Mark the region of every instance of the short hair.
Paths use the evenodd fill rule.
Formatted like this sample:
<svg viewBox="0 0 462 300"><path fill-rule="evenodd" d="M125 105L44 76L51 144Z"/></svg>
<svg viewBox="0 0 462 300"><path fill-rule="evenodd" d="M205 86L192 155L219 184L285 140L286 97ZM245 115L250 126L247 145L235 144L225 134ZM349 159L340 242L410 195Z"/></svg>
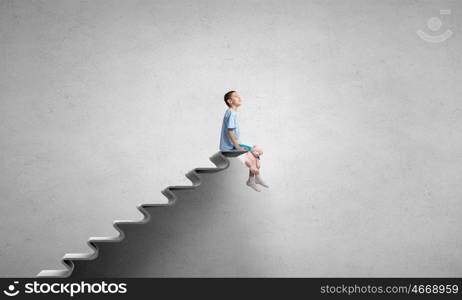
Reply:
<svg viewBox="0 0 462 300"><path fill-rule="evenodd" d="M224 101L227 106L230 107L229 103L226 101L231 98L232 93L236 91L228 91L224 96Z"/></svg>

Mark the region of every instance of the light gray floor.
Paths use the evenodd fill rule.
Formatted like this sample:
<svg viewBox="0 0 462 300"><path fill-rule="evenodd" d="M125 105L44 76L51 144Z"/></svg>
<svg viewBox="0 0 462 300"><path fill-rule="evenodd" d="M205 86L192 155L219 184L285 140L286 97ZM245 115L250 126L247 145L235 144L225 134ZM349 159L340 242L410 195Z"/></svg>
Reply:
<svg viewBox="0 0 462 300"><path fill-rule="evenodd" d="M439 248L437 243L429 239L424 248L418 241L417 235L435 236L440 232L437 225L433 230L424 232L410 223L408 213L402 212L402 227L395 229L385 220L391 215L400 213L386 210L368 215L356 208L328 203L313 202L309 204L301 202L295 207L281 210L279 199L271 198L271 187L258 193L242 185L246 177L246 168L237 158L230 158L230 167L218 173L203 175L203 183L195 190L176 191L179 200L172 206L146 208L152 217L148 224L120 226L127 236L121 243L101 243L98 259L91 261L76 261L72 278L92 277L211 277L326 276L398 276L396 274L421 277L427 269L443 273L456 275L460 269L457 244L446 243L445 247ZM440 258L423 264L419 259L426 256ZM391 230L394 234L387 235L379 234L385 230Z"/></svg>
<svg viewBox="0 0 462 300"><path fill-rule="evenodd" d="M265 190L259 194L244 187L241 183L245 178L246 168L233 158L231 166L223 172L203 176L203 183L194 191L176 191L179 200L172 206L154 207L146 209L152 216L148 224L126 225L120 226L126 236L121 243L99 243L99 257L92 261L74 261L75 267L72 278L108 276L119 277L195 276L218 277L263 276L298 276L323 275L331 273L348 275L353 265L356 274L371 275L371 271L387 262L389 269L400 270L402 267L393 252L383 253L383 237L361 238L361 233L366 227L376 227L381 225L379 220L363 224L359 221L351 227L352 220L339 220L347 229L341 234L333 232L331 227L319 225L319 219L329 219L329 210L318 211L315 216L315 208L305 207L303 212L299 211L299 215L312 216L288 223L281 220L277 205L265 196L271 191ZM403 253L413 252L413 247L402 242L406 238L405 229L400 236L401 242L396 244ZM365 258L382 257L383 262L378 261L373 265ZM343 258L350 263L339 264L335 257Z"/></svg>

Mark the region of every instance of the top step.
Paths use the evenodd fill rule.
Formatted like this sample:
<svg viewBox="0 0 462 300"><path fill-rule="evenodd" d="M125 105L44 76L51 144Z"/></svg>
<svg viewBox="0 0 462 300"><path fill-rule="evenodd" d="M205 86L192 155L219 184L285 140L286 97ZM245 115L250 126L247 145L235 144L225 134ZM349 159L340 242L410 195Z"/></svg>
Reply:
<svg viewBox="0 0 462 300"><path fill-rule="evenodd" d="M249 151L246 150L244 151L230 150L228 151L220 151L224 156L229 157L236 157L245 153Z"/></svg>

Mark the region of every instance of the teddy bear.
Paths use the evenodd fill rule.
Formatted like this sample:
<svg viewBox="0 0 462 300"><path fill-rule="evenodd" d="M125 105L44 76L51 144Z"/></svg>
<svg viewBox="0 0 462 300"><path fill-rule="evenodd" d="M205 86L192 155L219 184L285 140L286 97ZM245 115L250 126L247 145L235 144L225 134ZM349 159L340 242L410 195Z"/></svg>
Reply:
<svg viewBox="0 0 462 300"><path fill-rule="evenodd" d="M249 174L249 178L246 183L250 187L256 191L260 192L260 189L256 185L259 184L267 188L269 187L263 180L260 175L260 157L263 153L263 151L258 145L254 145L245 155L244 161L246 166L250 169L251 174Z"/></svg>
<svg viewBox="0 0 462 300"><path fill-rule="evenodd" d="M263 151L259 146L255 145L253 145L253 147L246 154L245 161L245 165L251 170L254 175L259 175L259 170L261 165L260 162L260 157L263 153Z"/></svg>

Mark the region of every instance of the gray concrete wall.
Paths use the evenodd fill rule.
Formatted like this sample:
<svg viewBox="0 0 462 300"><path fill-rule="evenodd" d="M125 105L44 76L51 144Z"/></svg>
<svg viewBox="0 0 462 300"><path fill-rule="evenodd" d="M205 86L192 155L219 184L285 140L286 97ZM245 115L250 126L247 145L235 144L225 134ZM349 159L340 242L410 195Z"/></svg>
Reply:
<svg viewBox="0 0 462 300"><path fill-rule="evenodd" d="M271 186L264 194L273 211L265 221L279 221L288 235L309 234L315 242L309 248L285 249L303 261L307 257L319 257L319 265L302 273L307 276L365 275L378 276L462 276L462 221L461 152L462 110L458 97L462 90L462 43L460 37L462 1L388 1L368 0L324 1L0 1L0 276L34 276L42 269L63 268L59 260L66 253L91 251L85 243L90 236L116 236L112 220L142 218L135 205L168 201L159 191L169 185L189 184L183 174L196 167L214 166L207 158L218 150L219 131L224 111L223 94L230 89L238 90L244 99L239 111L242 142L264 147L262 174ZM416 32L420 29L434 36L451 29L453 35L437 44L423 40ZM284 238L270 241L276 249L284 245ZM451 14L440 14L440 9L451 9ZM325 251L339 247L346 251Z"/></svg>

